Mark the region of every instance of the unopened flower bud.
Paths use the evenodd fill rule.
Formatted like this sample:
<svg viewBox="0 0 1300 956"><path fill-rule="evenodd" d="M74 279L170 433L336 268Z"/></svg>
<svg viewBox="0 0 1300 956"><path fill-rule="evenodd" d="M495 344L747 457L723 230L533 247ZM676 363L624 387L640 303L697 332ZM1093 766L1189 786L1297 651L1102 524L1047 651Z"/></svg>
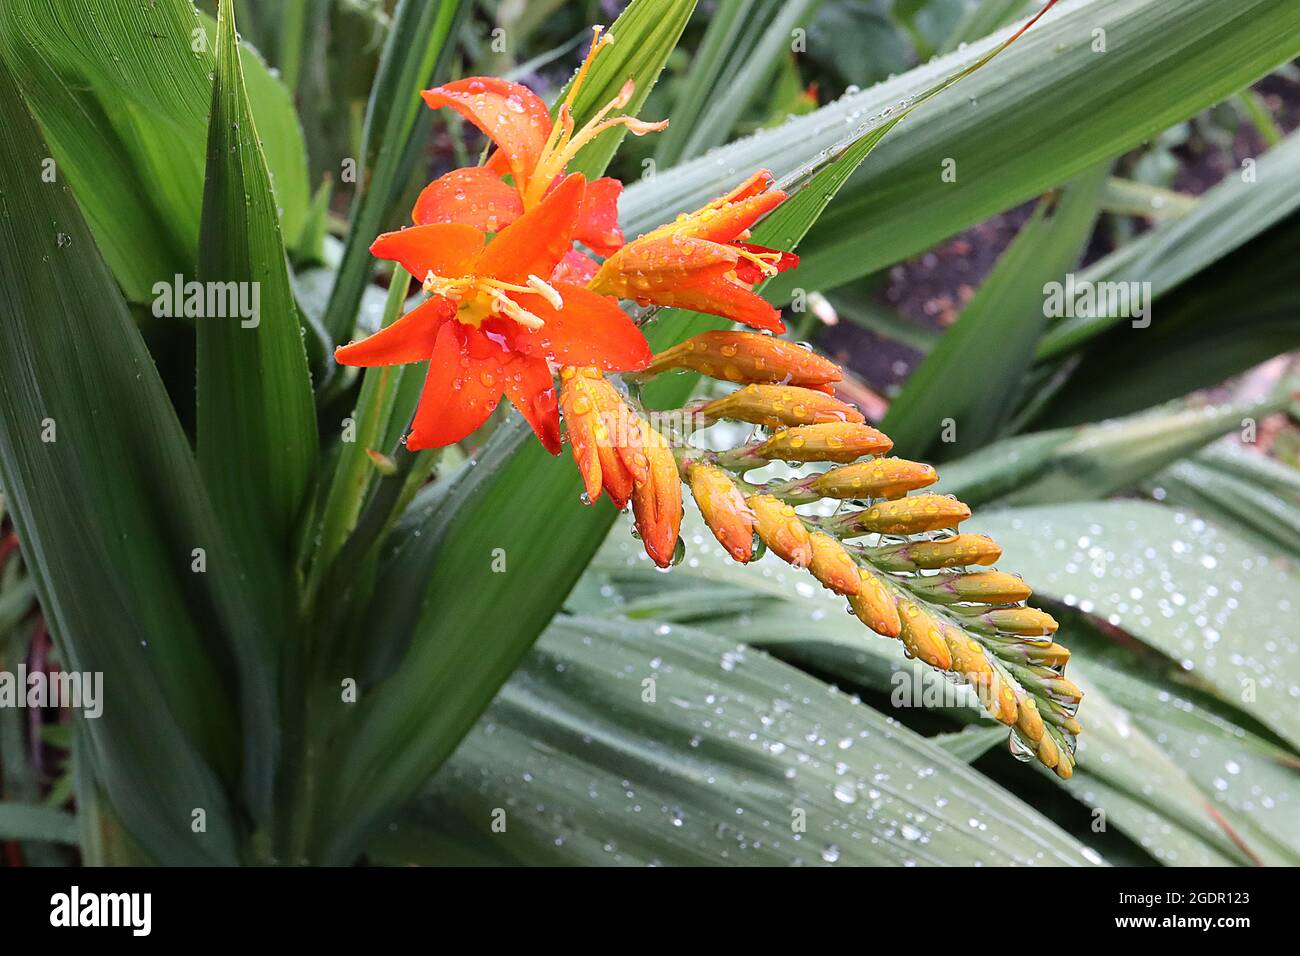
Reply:
<svg viewBox="0 0 1300 956"><path fill-rule="evenodd" d="M863 498L898 498L909 491L929 486L939 479L934 466L896 458L881 458L836 468L811 478L807 483L816 496L840 499Z"/></svg>
<svg viewBox="0 0 1300 956"><path fill-rule="evenodd" d="M759 467L771 460L798 462L826 462L849 463L865 456L882 454L892 449L892 440L872 426L842 422L830 422L784 429L756 447L738 449L723 454L722 462L730 466Z"/></svg>
<svg viewBox="0 0 1300 956"><path fill-rule="evenodd" d="M1013 604L1029 597L1032 591L1024 581L1016 576L1000 572L990 571L967 574L948 574L916 579L912 584L913 590L934 602L948 604L959 602L969 602L992 605L1001 604Z"/></svg>
<svg viewBox="0 0 1300 956"><path fill-rule="evenodd" d="M682 517L682 500L680 479L674 457L663 436L647 424L642 423L641 438L648 466L645 480L636 483L631 497L636 525L647 553L660 568L671 566L676 548Z"/></svg>
<svg viewBox="0 0 1300 956"><path fill-rule="evenodd" d="M1031 637L1049 637L1056 632L1059 626L1057 621L1050 615L1038 609L1025 607L995 609L979 615L977 619L1002 633Z"/></svg>
<svg viewBox="0 0 1300 956"><path fill-rule="evenodd" d="M838 366L808 349L773 336L741 331L709 331L693 337L655 356L648 367L636 376L640 378L675 369L689 369L714 378L737 383L764 383L806 387L827 391L843 376Z"/></svg>
<svg viewBox="0 0 1300 956"><path fill-rule="evenodd" d="M897 606L893 597L885 585L871 572L863 570L861 576L861 589L855 594L849 595L849 604L855 615L868 627L885 637L895 638L899 636L901 629L901 624Z"/></svg>
<svg viewBox="0 0 1300 956"><path fill-rule="evenodd" d="M1023 699L1019 701L1019 712L1016 724L1019 731L1032 743L1037 744L1044 738L1045 732L1043 720L1032 697L1025 695ZM1054 762L1047 765L1054 766Z"/></svg>
<svg viewBox="0 0 1300 956"><path fill-rule="evenodd" d="M641 424L619 393L597 369L566 366L561 371L559 400L574 458L583 479L588 501L593 503L605 489L617 508L623 508L631 495L634 482L645 478L647 465L641 445Z"/></svg>
<svg viewBox="0 0 1300 956"><path fill-rule="evenodd" d="M714 466L697 462L690 465L687 474L690 490L705 522L720 543L736 561L744 563L750 561L753 555L754 516L742 493L723 470Z"/></svg>
<svg viewBox="0 0 1300 956"><path fill-rule="evenodd" d="M901 572L938 569L971 565L992 565L1002 556L1002 549L991 539L984 535L961 534L937 540L915 541L866 550L862 553L875 565L885 570Z"/></svg>
<svg viewBox="0 0 1300 956"><path fill-rule="evenodd" d="M755 518L755 528L761 540L782 559L799 568L807 568L812 559L812 545L808 531L792 506L768 495L751 495L746 500Z"/></svg>
<svg viewBox="0 0 1300 956"><path fill-rule="evenodd" d="M971 515L970 507L956 499L941 495L917 495L891 501L881 502L863 510L828 519L825 527L844 538L870 533L904 535L955 527Z"/></svg>
<svg viewBox="0 0 1300 956"><path fill-rule="evenodd" d="M909 653L914 657L940 670L950 670L952 663L951 653L944 638L938 622L917 603L908 599L899 599L898 604L901 625L900 638Z"/></svg>
<svg viewBox="0 0 1300 956"><path fill-rule="evenodd" d="M822 532L813 532L810 536L812 555L809 570L824 586L838 594L847 596L858 593L862 588L862 575L853 558L838 540Z"/></svg>
<svg viewBox="0 0 1300 956"><path fill-rule="evenodd" d="M826 394L809 389L782 385L748 385L726 396L699 406L695 411L709 421L729 419L772 427L807 425L821 423L845 423L862 424L865 419L857 409Z"/></svg>

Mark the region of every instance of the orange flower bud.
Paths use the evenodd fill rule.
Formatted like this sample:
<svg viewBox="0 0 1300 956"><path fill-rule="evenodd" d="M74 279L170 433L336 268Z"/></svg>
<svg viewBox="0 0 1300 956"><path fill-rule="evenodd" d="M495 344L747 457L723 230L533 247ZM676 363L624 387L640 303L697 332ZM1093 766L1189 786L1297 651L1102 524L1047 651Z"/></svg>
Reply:
<svg viewBox="0 0 1300 956"><path fill-rule="evenodd" d="M1025 695L1024 699L1019 701L1019 711L1016 725L1019 731L1032 743L1037 744L1045 738L1045 728L1042 718L1037 709L1036 703L1032 697ZM1046 765L1054 766L1054 762Z"/></svg>
<svg viewBox="0 0 1300 956"><path fill-rule="evenodd" d="M719 542L735 560L744 563L752 560L753 552L754 516L741 491L721 469L708 464L692 463L687 473L689 487L704 520Z"/></svg>
<svg viewBox="0 0 1300 956"><path fill-rule="evenodd" d="M1002 549L991 539L984 535L960 534L951 537L929 541L915 541L871 550L866 553L873 564L885 570L902 572L920 570L928 570L971 565L992 565L1002 556Z"/></svg>
<svg viewBox="0 0 1300 956"><path fill-rule="evenodd" d="M1033 663L1058 669L1063 668L1070 658L1070 651L1062 645L1055 643L1045 645L1023 644L1026 659Z"/></svg>
<svg viewBox="0 0 1300 956"><path fill-rule="evenodd" d="M901 629L900 617L893 597L883 583L872 573L861 570L861 588L858 593L849 595L849 604L855 615L867 626L877 633L886 637L895 638L899 636Z"/></svg>
<svg viewBox="0 0 1300 956"><path fill-rule="evenodd" d="M809 570L825 587L841 595L854 595L862 589L862 575L853 558L838 540L822 532L812 532L810 538L812 555Z"/></svg>
<svg viewBox="0 0 1300 956"><path fill-rule="evenodd" d="M639 421L614 387L596 368L578 368L567 366L562 368L559 400L574 458L583 479L588 501L594 502L604 488L617 508L623 508L631 495L634 481L644 480L647 466L641 445Z"/></svg>
<svg viewBox="0 0 1300 956"><path fill-rule="evenodd" d="M985 709L998 720L1007 724L1014 723L1018 717L1014 693L998 669L993 666L984 647L970 635L946 623L941 623L939 627L950 654L952 663L949 670L974 689Z"/></svg>
<svg viewBox="0 0 1300 956"><path fill-rule="evenodd" d="M841 499L852 498L897 498L912 490L925 487L937 481L938 475L933 466L896 458L881 458L830 470L811 479L809 486L817 496Z"/></svg>
<svg viewBox="0 0 1300 956"><path fill-rule="evenodd" d="M660 568L671 566L676 548L682 517L681 485L675 459L666 441L660 433L643 422L641 429L641 440L647 460L647 472L645 480L636 483L631 497L636 525L647 553Z"/></svg>
<svg viewBox="0 0 1300 956"><path fill-rule="evenodd" d="M1037 609L1025 607L995 609L979 615L979 619L1002 633L1033 637L1049 637L1058 630L1060 624L1050 615Z"/></svg>
<svg viewBox="0 0 1300 956"><path fill-rule="evenodd" d="M724 463L731 466L759 467L768 461L815 462L820 461L844 463L852 462L864 456L881 454L892 449L892 440L872 426L842 422L831 422L790 428L779 432L758 446L727 452L721 457Z"/></svg>
<svg viewBox="0 0 1300 956"><path fill-rule="evenodd" d="M1077 706L1084 696L1082 690L1070 680L1064 677L1054 677L1043 681L1044 686L1052 698L1058 702L1064 704L1071 709Z"/></svg>
<svg viewBox="0 0 1300 956"><path fill-rule="evenodd" d="M951 653L940 629L939 623L917 603L907 599L900 599L897 603L900 614L900 638L910 654L928 664L942 670L950 670L952 663Z"/></svg>
<svg viewBox="0 0 1300 956"><path fill-rule="evenodd" d="M1047 767L1055 770L1060 778L1069 779L1072 775L1072 766L1068 761L1061 761L1061 755L1059 749L1050 735L1045 734L1036 742L1037 748L1036 752L1039 760Z"/></svg>
<svg viewBox="0 0 1300 956"><path fill-rule="evenodd" d="M746 386L726 396L703 405L695 410L710 420L731 419L771 427L806 425L820 423L863 423L865 419L857 409L821 392L793 386L759 384Z"/></svg>
<svg viewBox="0 0 1300 956"><path fill-rule="evenodd" d="M945 604L960 602L972 602L984 604L1012 604L1028 598L1032 592L1029 586L1021 579L1013 575L1000 572L991 571L966 574L939 575L919 579L913 583L913 589L932 601Z"/></svg>
<svg viewBox="0 0 1300 956"><path fill-rule="evenodd" d="M761 540L775 553L784 560L796 567L805 568L810 564L813 554L809 532L792 506L768 495L751 495L746 500L755 518L755 528Z"/></svg>
<svg viewBox="0 0 1300 956"><path fill-rule="evenodd" d="M655 356L650 364L638 377L647 377L673 369L690 369L711 377L737 383L768 383L808 387L828 391L831 384L843 376L838 366L808 349L773 336L741 331L709 331L696 336Z"/></svg>
<svg viewBox="0 0 1300 956"><path fill-rule="evenodd" d="M904 535L955 527L971 515L970 507L958 500L942 495L919 495L878 503L866 509L830 519L826 526L845 537L875 532L889 534Z"/></svg>

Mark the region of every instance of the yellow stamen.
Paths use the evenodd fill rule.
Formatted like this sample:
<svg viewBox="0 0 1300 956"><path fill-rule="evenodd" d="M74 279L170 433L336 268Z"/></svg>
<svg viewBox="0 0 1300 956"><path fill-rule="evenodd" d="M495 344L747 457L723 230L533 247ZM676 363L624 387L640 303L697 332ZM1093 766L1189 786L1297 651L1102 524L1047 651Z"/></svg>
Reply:
<svg viewBox="0 0 1300 956"><path fill-rule="evenodd" d="M546 281L535 275L530 274L527 281L528 287L544 298L554 309L559 310L564 307L563 299L558 291Z"/></svg>
<svg viewBox="0 0 1300 956"><path fill-rule="evenodd" d="M542 328L545 321L506 295L510 292L541 295L556 309L563 308L563 303L557 291L539 278L530 275L528 285L520 285L475 275L452 278L438 276L429 272L422 285L426 292L443 297L457 304L456 321L478 327L488 315L501 315L530 330Z"/></svg>
<svg viewBox="0 0 1300 956"><path fill-rule="evenodd" d="M602 27L596 26L592 46L571 85L536 164L526 183L519 184L525 209L531 209L541 201L552 182L560 175L579 150L605 131L620 126L639 136L667 128L668 120L655 123L644 122L630 116L607 117L610 112L623 109L630 103L635 91L635 82L630 77L621 87L617 95L602 107L575 135L574 130L573 109L576 97L599 51L614 41L611 34L602 34Z"/></svg>

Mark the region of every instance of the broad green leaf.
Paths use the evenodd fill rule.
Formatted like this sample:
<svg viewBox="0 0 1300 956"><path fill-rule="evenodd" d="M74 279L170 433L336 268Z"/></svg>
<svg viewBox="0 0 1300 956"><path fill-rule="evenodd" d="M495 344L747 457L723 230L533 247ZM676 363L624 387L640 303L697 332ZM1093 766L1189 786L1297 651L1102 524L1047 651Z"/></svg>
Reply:
<svg viewBox="0 0 1300 956"><path fill-rule="evenodd" d="M101 250L130 301L151 303L155 284L179 274L192 278L196 255L203 184L203 155L214 59L205 21L186 0L159 0L146 4L98 0L61 0L57 5L34 0L13 0L0 7L0 52L15 74L51 148L37 171L71 186ZM266 146L286 229L301 223L308 197L300 135L289 98L254 53L246 51L244 67L257 97L253 105L255 119L267 132Z"/></svg>
<svg viewBox="0 0 1300 956"><path fill-rule="evenodd" d="M1091 733L1080 738L1081 759L1089 762L1091 778L1105 781L1146 804L1150 812L1200 834L1200 841L1239 862L1295 866L1300 860L1300 816L1293 812L1300 760L1226 718L1203 707L1193 695L1171 683L1151 681L1119 668L1089 661L1083 670L1090 706L1103 688L1113 703L1104 713L1120 713L1121 721L1114 725L1115 741L1106 741L1113 754L1106 760L1087 760L1097 735ZM1151 768L1165 764L1175 765L1182 780L1153 780ZM1088 802L1087 780L1067 785ZM1187 865L1195 861L1169 857L1156 850L1163 863ZM1188 799L1169 800L1172 791L1190 788ZM1180 811L1185 804L1196 809L1193 816ZM1092 805L1109 810L1105 798ZM1160 841L1167 852L1168 838Z"/></svg>
<svg viewBox="0 0 1300 956"><path fill-rule="evenodd" d="M228 802L240 776L248 807L255 816L266 806L277 731L271 706L274 671L264 656L265 633L203 488L194 459L150 356L66 183L44 183L37 173L49 153L6 66L0 71L0 297L4 315L0 337L0 479L48 622L68 670L103 673L103 715L81 723L89 736L88 754L124 823L160 860L178 863L234 863L239 824ZM207 811L207 834L191 831L193 809ZM248 748L240 770L239 722ZM230 684L236 671L241 675L239 692ZM200 558L207 572L194 572Z"/></svg>
<svg viewBox="0 0 1300 956"><path fill-rule="evenodd" d="M975 516L962 529L991 534L1016 560L1017 569L1043 594L1111 622L1181 665L1187 676L1267 726L1294 746L1300 746L1300 707L1295 706L1300 679L1300 646L1285 626L1300 605L1300 578L1293 567L1277 562L1196 515L1142 502L1119 501L1016 509Z"/></svg>
<svg viewBox="0 0 1300 956"><path fill-rule="evenodd" d="M1132 486L1232 430L1240 429L1243 419L1256 419L1283 407L1281 398L1262 404L1174 407L1081 427L1030 433L1005 439L944 467L937 488L975 505L994 500L1020 504L1099 499Z"/></svg>
<svg viewBox="0 0 1300 956"><path fill-rule="evenodd" d="M1300 494L1285 495L1261 482L1255 476L1244 477L1214 466L1213 459L1206 461L1197 457L1178 462L1152 478L1146 487L1161 501L1190 509L1238 533L1295 559L1300 559ZM1271 461L1258 454L1249 454L1250 458Z"/></svg>
<svg viewBox="0 0 1300 956"><path fill-rule="evenodd" d="M939 53L949 53L966 44L976 41L1005 26L1018 16L1033 8L1034 4L1025 0L973 0L966 4L966 12L939 47Z"/></svg>
<svg viewBox="0 0 1300 956"><path fill-rule="evenodd" d="M240 66L230 0L222 0L216 48L217 68L213 92L198 276L208 286L236 290L241 309L235 314L228 294L224 313L197 318L197 439L199 463L217 508L232 530L247 574L270 594L286 586L289 545L315 468L317 447L315 411L306 356L269 177Z"/></svg>
<svg viewBox="0 0 1300 956"><path fill-rule="evenodd" d="M375 265L368 248L379 233L406 220L394 208L407 186L403 176L429 127L431 114L419 96L421 90L433 84L446 68L455 34L467 6L459 0L400 0L384 47L366 114L361 157L357 157L356 182L343 257L322 323L335 342L347 342L356 324L357 312Z"/></svg>
<svg viewBox="0 0 1300 956"><path fill-rule="evenodd" d="M944 750L765 653L696 629L648 623L558 618L411 815L398 821L389 841L400 847L406 827L437 829L453 842L496 847L516 863L663 864L1089 865L1101 858ZM491 832L495 807L507 808L506 832ZM644 700L646 679L653 679L654 701ZM807 827L797 837L791 824L801 818Z"/></svg>
<svg viewBox="0 0 1300 956"><path fill-rule="evenodd" d="M956 758L967 763L972 763L997 746L1005 744L1007 731L999 725L988 726L974 725L962 731L940 734L930 739L934 744L944 749Z"/></svg>
<svg viewBox="0 0 1300 956"><path fill-rule="evenodd" d="M674 100L670 127L658 135L654 156L655 162L667 168L681 161L686 155L688 139L693 138L699 129L698 119L712 96L716 96L721 79L734 65L736 58L748 49L752 42L755 19L748 14L750 5L744 0L721 0L713 11L703 36L692 57L690 68Z"/></svg>
<svg viewBox="0 0 1300 956"><path fill-rule="evenodd" d="M25 840L75 844L78 840L76 819L67 812L48 806L7 802L0 804L0 840Z"/></svg>
<svg viewBox="0 0 1300 956"><path fill-rule="evenodd" d="M934 737L939 746L961 749L980 741L1006 744L1007 729L995 725L985 734L982 710L973 696L962 689L951 700L956 706L934 707L929 701L949 701L943 676L903 656L899 643L874 636L845 611L843 599L809 584L808 577L770 556L751 566L739 566L722 553L697 518L690 517L682 531L688 543L688 558L665 579L642 557L635 543L614 532L597 558L592 570L603 584L601 614L627 614L656 600L674 611L688 609L681 619L707 631L763 648L818 674L831 675L843 686L874 691L896 707L910 702L894 698L899 686L920 687L927 714L966 724L968 734ZM1214 798L1196 784L1183 763L1173 761L1156 741L1160 734L1106 697L1111 684L1100 660L1093 662L1090 645L1075 650L1069 673L1085 689L1077 773L1065 786L1090 808L1104 808L1109 823L1130 836L1163 862L1215 864L1251 862L1251 857L1240 853L1220 818L1207 810ZM1034 566L1009 548L1002 569L1028 572ZM1057 638L1071 646L1076 636L1069 620ZM1167 694L1174 684L1150 692ZM749 606L735 606L748 594Z"/></svg>
<svg viewBox="0 0 1300 956"><path fill-rule="evenodd" d="M1099 209L1099 199L1110 164L1102 164L1066 186L1060 195L1045 197L952 327L943 336L938 345L910 375L900 394L893 400L881 426L904 456L954 457L954 453L981 448L998 436L1013 412L1017 394L1015 383L1021 382L1034 357L1035 346L1047 322L1044 306L1044 284L1062 280L1078 261L1091 234ZM955 426L955 438L940 446L938 442L949 421Z"/></svg>

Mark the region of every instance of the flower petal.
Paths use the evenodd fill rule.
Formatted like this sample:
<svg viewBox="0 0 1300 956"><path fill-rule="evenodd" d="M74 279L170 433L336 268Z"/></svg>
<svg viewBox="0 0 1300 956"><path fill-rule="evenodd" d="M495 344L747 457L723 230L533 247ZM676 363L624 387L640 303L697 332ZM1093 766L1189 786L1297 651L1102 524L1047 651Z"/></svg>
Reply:
<svg viewBox="0 0 1300 956"><path fill-rule="evenodd" d="M546 361L542 359L517 356L502 368L505 394L517 410L521 413L545 448L553 455L558 455L561 449L560 426L556 393L552 376Z"/></svg>
<svg viewBox="0 0 1300 956"><path fill-rule="evenodd" d="M386 327L364 339L336 349L335 357L338 364L362 367L407 364L428 360L432 355L439 328L456 313L453 304L445 298L433 296Z"/></svg>
<svg viewBox="0 0 1300 956"><path fill-rule="evenodd" d="M495 174L481 167L468 167L454 170L433 181L421 193L412 212L412 220L419 225L438 223L460 223L488 233L498 232L519 217L523 211L522 201L517 190L504 182Z"/></svg>
<svg viewBox="0 0 1300 956"><path fill-rule="evenodd" d="M716 277L699 284L676 289L657 299L661 304L690 309L732 319L754 328L779 334L786 330L779 311L745 286L725 278Z"/></svg>
<svg viewBox="0 0 1300 956"><path fill-rule="evenodd" d="M520 191L524 189L551 132L552 122L547 106L533 92L523 85L491 77L470 77L424 91L422 96L431 109L448 106L474 124L498 146ZM499 162L493 167L496 171L500 172Z"/></svg>
<svg viewBox="0 0 1300 956"><path fill-rule="evenodd" d="M585 176L574 174L567 178L537 205L498 233L483 250L473 270L477 274L516 284L524 284L530 275L549 276L571 246L586 183Z"/></svg>
<svg viewBox="0 0 1300 956"><path fill-rule="evenodd" d="M623 183L611 177L603 177L588 183L582 205L574 238L585 245L598 255L609 256L624 244L624 237L619 225L617 204L623 189Z"/></svg>
<svg viewBox="0 0 1300 956"><path fill-rule="evenodd" d="M665 236L637 240L623 247L602 265L591 285L596 292L645 301L657 301L654 293L673 290L685 284L695 284L710 277L721 276L735 268L738 257L736 251L728 245L678 236Z"/></svg>
<svg viewBox="0 0 1300 956"><path fill-rule="evenodd" d="M380 235L371 245L370 250L375 257L399 262L419 283L430 273L442 276L455 277L467 274L475 257L482 251L485 237L479 230L467 225L447 223L439 223L412 227Z"/></svg>
<svg viewBox="0 0 1300 956"><path fill-rule="evenodd" d="M503 386L499 363L489 355L472 356L469 338L481 333L457 322L445 322L439 329L411 431L405 444L410 451L450 445L460 441L478 429L499 404Z"/></svg>
<svg viewBox="0 0 1300 956"><path fill-rule="evenodd" d="M719 242L729 242L739 237L761 217L786 200L787 194L779 190L769 190L714 209L708 209L692 215L677 231L682 235Z"/></svg>
<svg viewBox="0 0 1300 956"><path fill-rule="evenodd" d="M741 201L763 193L771 187L775 181L774 177L770 170L760 169L719 200L718 204L727 204Z"/></svg>
<svg viewBox="0 0 1300 956"><path fill-rule="evenodd" d="M530 295L511 296L544 321L541 328L531 331L511 322L507 333L512 348L532 356L543 357L564 365L593 366L605 371L628 371L642 368L650 362L652 355L644 336L623 310L612 300L579 286L559 282L555 287L563 300L563 308L555 309L540 296Z"/></svg>
<svg viewBox="0 0 1300 956"><path fill-rule="evenodd" d="M553 271L549 279L552 283L567 283L584 286L590 283L599 269L599 264L589 256L576 250L569 250Z"/></svg>

